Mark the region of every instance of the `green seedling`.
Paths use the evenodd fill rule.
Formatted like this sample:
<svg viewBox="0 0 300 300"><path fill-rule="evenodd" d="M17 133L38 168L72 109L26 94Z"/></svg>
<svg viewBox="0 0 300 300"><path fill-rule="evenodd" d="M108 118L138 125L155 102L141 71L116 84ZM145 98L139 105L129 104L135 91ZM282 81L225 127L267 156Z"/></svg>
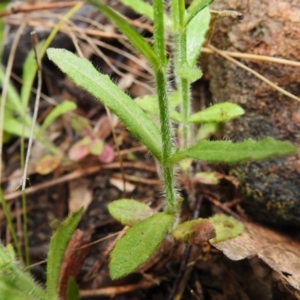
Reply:
<svg viewBox="0 0 300 300"><path fill-rule="evenodd" d="M116 279L124 276L132 272L147 260L160 244L166 235L173 234L177 240L189 243L199 243L214 238L214 242L234 237L242 232L244 226L234 219L223 216L221 221L214 219L200 220L178 225L181 209L182 199L176 189L175 170L177 165L188 159L200 160L210 162L221 162L234 163L245 160L259 160L278 155L288 155L296 152L296 147L287 142L282 142L269 138L257 142L250 139L241 143L233 143L229 141L211 141L203 139L211 133L216 123L227 121L244 113L243 109L235 104L225 103L212 106L200 112L191 113L190 85L202 75L196 64L204 38L209 26L210 14L208 7L212 0L194 0L186 10L184 0L171 0L171 15L164 13L162 0L153 0L153 7L141 1L131 0L122 0L129 6L153 20L154 28L153 38L154 46L150 45L122 16L100 1L90 0L88 2L100 9L109 18L128 39L138 52L147 60L153 71L157 97L148 96L135 101L114 84L109 77L98 72L90 62L62 49L47 49L48 57L79 86L83 88L109 108L122 121L129 131L145 145L161 165L164 188L163 212L154 213L142 204L124 199L111 203L108 208L112 215L123 224L131 226L123 238L118 241L112 252L109 266L111 278ZM174 55L169 59L167 58L164 34L167 30L173 37L174 45ZM202 139L196 141L192 135L194 123L201 123L210 129L200 135ZM170 119L178 123L178 129L182 134L183 143L177 145ZM175 94L169 92L169 74L174 75L176 86ZM158 117L150 118L149 113ZM136 218L132 217L137 213Z"/></svg>
<svg viewBox="0 0 300 300"><path fill-rule="evenodd" d="M28 299L33 300L59 300L58 290L61 267L65 252L68 244L78 224L83 213L83 209L80 210L70 215L65 221L61 223L59 227L51 239L47 259L47 272L46 287L45 289L35 282L27 271L17 262L13 248L9 245L5 248L0 242L0 283L1 299L20 300ZM67 291L68 300L80 299L78 289L74 280L75 279L70 279Z"/></svg>

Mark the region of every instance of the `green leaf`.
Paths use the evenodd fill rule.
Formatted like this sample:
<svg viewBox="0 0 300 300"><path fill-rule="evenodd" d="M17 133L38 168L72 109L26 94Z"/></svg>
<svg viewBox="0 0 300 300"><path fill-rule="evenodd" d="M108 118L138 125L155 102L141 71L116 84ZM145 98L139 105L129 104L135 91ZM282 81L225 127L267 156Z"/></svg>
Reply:
<svg viewBox="0 0 300 300"><path fill-rule="evenodd" d="M59 278L60 274L60 270L64 255L68 244L79 222L84 211L82 207L81 209L71 214L65 221L61 223L58 229L52 237L50 243L50 245L47 257L47 278L46 282L47 292L48 299L55 299L57 298Z"/></svg>
<svg viewBox="0 0 300 300"><path fill-rule="evenodd" d="M21 108L21 100L17 91L11 82L9 82L7 89L7 95L6 104L6 108L10 109L12 111L16 111L19 113L21 112L22 114L23 110ZM0 66L0 82L3 86L4 83L5 77L5 70L3 66L1 64ZM2 100L0 96L0 98L0 103Z"/></svg>
<svg viewBox="0 0 300 300"><path fill-rule="evenodd" d="M145 111L158 115L159 111L158 102L157 98L154 96L149 95L145 95L143 98L139 98L139 97L134 100L136 104L137 104Z"/></svg>
<svg viewBox="0 0 300 300"><path fill-rule="evenodd" d="M185 79L189 80L190 82L194 82L200 78L201 78L202 74L202 71L196 68L186 67L185 68L181 68L177 70L178 75L179 75ZM189 57L190 55L190 51L188 56Z"/></svg>
<svg viewBox="0 0 300 300"><path fill-rule="evenodd" d="M157 97L149 95L146 95L142 97L143 98L138 97L134 100L142 109L146 111L157 115L159 114L159 110L158 101ZM179 105L180 101L179 93L177 91L172 93L171 94L169 98L170 104L170 108L174 108Z"/></svg>
<svg viewBox="0 0 300 300"><path fill-rule="evenodd" d="M82 87L94 96L100 99L102 103L108 107L111 111L115 113L126 126L130 132L138 138L152 153L159 161L161 158L161 135L156 125L152 121L133 100L112 82L108 76L99 73L88 60L80 58L66 50L49 48L47 51L49 57L54 63L58 65L61 70L69 75L72 80L78 85Z"/></svg>
<svg viewBox="0 0 300 300"><path fill-rule="evenodd" d="M8 133L19 136L20 137L22 136L26 138L29 138L30 134L30 129L26 126L24 125L22 121L21 121L16 117L11 114L9 110L6 110L3 124L4 128L2 129Z"/></svg>
<svg viewBox="0 0 300 300"><path fill-rule="evenodd" d="M214 228L210 221L206 219L202 219L198 218L200 219L188 221L180 224L177 227L172 233L173 236L177 241L188 244L200 244L209 240L217 236Z"/></svg>
<svg viewBox="0 0 300 300"><path fill-rule="evenodd" d="M54 108L53 109L47 116L44 121L40 129L42 131L39 133L43 133L47 128L47 127L53 123L55 119L68 112L75 110L77 107L77 106L74 102L70 101L64 101Z"/></svg>
<svg viewBox="0 0 300 300"><path fill-rule="evenodd" d="M262 140L256 141L249 139L240 143L234 143L230 141L211 141L203 140L186 150L175 153L171 159L171 163L176 163L185 158L191 158L213 163L235 163L246 160L262 160L273 156L277 156L293 154L297 152L297 148L289 142L278 141L270 137L267 137Z"/></svg>
<svg viewBox="0 0 300 300"><path fill-rule="evenodd" d="M179 112L175 110L171 110L170 113L170 118L174 121L178 122L178 123L182 122L182 116Z"/></svg>
<svg viewBox="0 0 300 300"><path fill-rule="evenodd" d="M191 67L195 66L198 58L200 54L202 46L205 40L205 36L209 28L211 15L210 14L209 7L206 8L197 13L193 19L189 23L186 29L187 31L186 36L187 34L187 47L188 51L187 60L187 65Z"/></svg>
<svg viewBox="0 0 300 300"><path fill-rule="evenodd" d="M60 164L61 162L61 158L57 155L50 155L48 154L41 158L37 164L36 167L35 171L39 174L44 175L48 174L55 170Z"/></svg>
<svg viewBox="0 0 300 300"><path fill-rule="evenodd" d="M71 126L75 131L78 134L83 136L87 135L87 134L92 136L93 135L93 131L91 125L90 127L89 121L85 118L78 115L72 115L71 118Z"/></svg>
<svg viewBox="0 0 300 300"><path fill-rule="evenodd" d="M148 19L153 20L153 7L148 3L141 0L121 0L121 2L125 5L129 7L139 14L147 17ZM167 27L171 28L171 21L169 17L165 14L164 15L164 21Z"/></svg>
<svg viewBox="0 0 300 300"><path fill-rule="evenodd" d="M89 153L93 155L100 155L103 151L104 146L104 142L100 139L96 138L92 140L90 145L89 146Z"/></svg>
<svg viewBox="0 0 300 300"><path fill-rule="evenodd" d="M188 8L187 11L187 15L185 19L185 26L187 26L192 19L202 10L213 2L215 0L194 0Z"/></svg>
<svg viewBox="0 0 300 300"><path fill-rule="evenodd" d="M25 299L32 300L41 299L45 299L45 293L43 289L31 278L30 274L24 271L18 261L16 261L14 252L12 246L9 245L5 248L0 242L0 283L1 299L21 300Z"/></svg>
<svg viewBox="0 0 300 300"><path fill-rule="evenodd" d="M188 120L191 123L224 122L232 119L244 114L244 110L238 105L233 103L227 102L223 102L225 103L219 103L211 106L201 111L190 116Z"/></svg>
<svg viewBox="0 0 300 300"><path fill-rule="evenodd" d="M207 139L218 132L220 129L220 124L215 122L211 122L207 123L203 123L199 129L196 135L196 141L203 140L203 139Z"/></svg>
<svg viewBox="0 0 300 300"><path fill-rule="evenodd" d="M7 89L7 95L5 105L5 114L10 114L11 115L16 112L18 115L18 117L22 118L22 123L26 124L27 126L31 124L32 121L30 115L26 113L26 109L22 107L21 103L21 99L17 91L11 82L12 81L9 81ZM0 83L4 85L5 76L5 72L4 68L0 63ZM1 95L0 98L0 104L2 100L2 99ZM11 127L10 131L14 131L13 127L12 129Z"/></svg>
<svg viewBox="0 0 300 300"><path fill-rule="evenodd" d="M80 300L80 294L79 289L75 280L73 277L71 277L68 279L67 290L67 300Z"/></svg>
<svg viewBox="0 0 300 300"><path fill-rule="evenodd" d="M153 24L153 32L154 30L153 39L153 47L154 51L158 57L161 67L166 67L168 62L166 55L165 34L164 13L164 0L157 0L153 1L153 13L154 17ZM157 82L157 89L159 90L159 85ZM157 76L157 71L156 73L156 78ZM160 94L159 92L157 93Z"/></svg>
<svg viewBox="0 0 300 300"><path fill-rule="evenodd" d="M109 266L111 279L117 279L123 277L137 269L141 265L147 261L152 253L157 249L174 221L175 217L171 215L161 212L163 213L158 213L144 220L127 230L125 236L119 240L110 255L110 262Z"/></svg>
<svg viewBox="0 0 300 300"><path fill-rule="evenodd" d="M199 182L204 184L215 185L219 184L220 180L220 176L216 175L218 174L214 172L199 172L195 174L194 178L194 182Z"/></svg>
<svg viewBox="0 0 300 300"><path fill-rule="evenodd" d="M216 237L210 240L210 243L214 244L223 241L236 237L242 233L244 229L244 227L242 223L232 217L220 214L218 214L208 219L210 222L214 227L216 231Z"/></svg>
<svg viewBox="0 0 300 300"><path fill-rule="evenodd" d="M88 0L87 2L95 6L111 20L117 27L129 40L135 48L140 54L146 58L155 71L160 68L160 64L159 60L157 56L151 47L137 31L122 17L116 12L107 5L104 4L98 0Z"/></svg>
<svg viewBox="0 0 300 300"><path fill-rule="evenodd" d="M136 200L130 199L120 199L110 203L108 206L108 210L111 215L112 215L114 219L118 220L121 224L125 225L132 226L149 217L153 214L153 210L147 205L143 203Z"/></svg>
<svg viewBox="0 0 300 300"><path fill-rule="evenodd" d="M121 0L121 2L125 5L129 7L139 14L147 17L148 19L153 20L153 8L150 4L145 2L141 0Z"/></svg>
<svg viewBox="0 0 300 300"><path fill-rule="evenodd" d="M3 134L3 144L4 144L8 143L11 139L12 135L7 132L4 131Z"/></svg>
<svg viewBox="0 0 300 300"><path fill-rule="evenodd" d="M29 52L23 65L23 71L22 78L23 82L21 90L21 101L23 108L27 108L31 93L31 90L33 86L34 80L36 76L38 68L37 63L35 58L35 54L33 49L32 48ZM37 48L38 53L41 53L41 50L44 45L45 41L42 41L38 43Z"/></svg>

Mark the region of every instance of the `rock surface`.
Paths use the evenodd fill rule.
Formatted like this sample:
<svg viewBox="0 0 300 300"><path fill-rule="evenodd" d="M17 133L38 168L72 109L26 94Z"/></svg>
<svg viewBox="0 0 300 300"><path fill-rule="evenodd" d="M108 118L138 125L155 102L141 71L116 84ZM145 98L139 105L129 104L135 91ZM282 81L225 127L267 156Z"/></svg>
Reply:
<svg viewBox="0 0 300 300"><path fill-rule="evenodd" d="M231 101L240 104L246 111L245 115L227 124L225 128L225 136L235 141L241 141L248 138L260 139L267 135L280 140L289 140L298 147L300 143L300 110L299 103L283 95L248 72L219 56L211 55L209 59L210 87L215 102ZM217 10L231 9L243 13L244 19L240 21L227 18L219 19L211 43L219 49L238 52L265 55L299 61L300 57L300 16L299 1L267 1L225 0L223 1L216 1L212 7ZM271 159L261 162L239 164L231 169L231 173L237 176L241 183L241 191L244 197L243 205L246 210L254 219L277 225L300 226L300 155L296 155L286 158ZM294 95L300 96L300 68L262 61L252 61L243 59L243 63Z"/></svg>

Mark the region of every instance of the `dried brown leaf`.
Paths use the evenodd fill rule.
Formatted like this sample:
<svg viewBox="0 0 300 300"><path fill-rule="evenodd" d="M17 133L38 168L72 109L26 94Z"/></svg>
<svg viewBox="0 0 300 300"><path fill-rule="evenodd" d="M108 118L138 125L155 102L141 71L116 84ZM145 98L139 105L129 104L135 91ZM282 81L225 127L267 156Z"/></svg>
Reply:
<svg viewBox="0 0 300 300"><path fill-rule="evenodd" d="M267 228L251 223L245 223L245 230L242 235L238 236L237 238L214 244L215 247L220 250L229 258L233 260L239 260L252 257L256 255L272 268L274 270L286 281L297 290L300 291L300 242L295 241L291 238Z"/></svg>
<svg viewBox="0 0 300 300"><path fill-rule="evenodd" d="M73 277L75 280L79 273L89 250L89 247L81 247L86 246L88 242L86 241L85 236L83 231L79 229L76 229L68 245L61 268L59 283L59 293L60 299L66 299L67 284L69 277Z"/></svg>

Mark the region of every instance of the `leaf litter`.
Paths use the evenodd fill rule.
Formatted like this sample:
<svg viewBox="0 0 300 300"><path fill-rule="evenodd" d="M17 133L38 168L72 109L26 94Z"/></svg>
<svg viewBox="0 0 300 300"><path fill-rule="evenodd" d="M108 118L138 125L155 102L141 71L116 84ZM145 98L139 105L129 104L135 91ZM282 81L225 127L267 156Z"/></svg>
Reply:
<svg viewBox="0 0 300 300"><path fill-rule="evenodd" d="M286 281L297 290L300 291L300 242L296 241L290 237L270 229L254 223L244 222L245 230L241 235L233 239L214 244L214 246L225 254L229 259L236 261L256 256L266 263L269 267L275 271Z"/></svg>

